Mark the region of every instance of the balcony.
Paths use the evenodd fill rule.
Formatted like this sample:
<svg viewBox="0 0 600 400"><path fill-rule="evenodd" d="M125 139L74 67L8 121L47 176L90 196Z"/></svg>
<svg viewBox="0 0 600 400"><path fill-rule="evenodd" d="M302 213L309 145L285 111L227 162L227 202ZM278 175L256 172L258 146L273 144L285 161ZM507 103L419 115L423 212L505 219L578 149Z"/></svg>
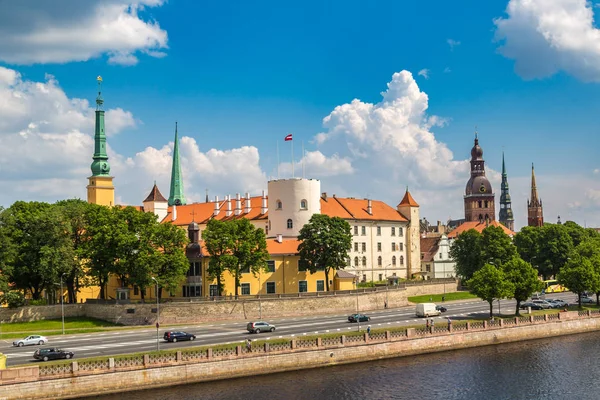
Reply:
<svg viewBox="0 0 600 400"><path fill-rule="evenodd" d="M202 277L200 276L188 276L187 279L187 283L190 284L201 284L202 282Z"/></svg>

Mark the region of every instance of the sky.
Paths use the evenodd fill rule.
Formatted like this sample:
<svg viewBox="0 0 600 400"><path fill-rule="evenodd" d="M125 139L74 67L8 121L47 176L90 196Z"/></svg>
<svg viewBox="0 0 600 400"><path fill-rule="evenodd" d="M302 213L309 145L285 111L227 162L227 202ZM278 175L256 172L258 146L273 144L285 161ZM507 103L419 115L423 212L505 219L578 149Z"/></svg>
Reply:
<svg viewBox="0 0 600 400"><path fill-rule="evenodd" d="M420 214L432 223L464 217L463 195L469 175L469 158L476 130L482 147L488 175L499 201L502 155L504 151L516 228L526 225L532 163L547 222L572 220L584 226L600 227L600 134L600 56L599 1L578 0L468 0L378 1L340 0L191 2L182 0L26 0L14 1L0 0L0 151L0 206L8 207L16 200L54 201L67 198L84 198L92 160L96 78L102 75L109 157L118 204L140 205L156 181L164 196L168 196L175 123L178 122L185 194L189 202L239 193L261 194L270 179L292 177L292 157L295 176L321 179L321 190L333 196L380 199L395 207L408 187L420 207ZM283 141L292 132L293 141Z"/></svg>

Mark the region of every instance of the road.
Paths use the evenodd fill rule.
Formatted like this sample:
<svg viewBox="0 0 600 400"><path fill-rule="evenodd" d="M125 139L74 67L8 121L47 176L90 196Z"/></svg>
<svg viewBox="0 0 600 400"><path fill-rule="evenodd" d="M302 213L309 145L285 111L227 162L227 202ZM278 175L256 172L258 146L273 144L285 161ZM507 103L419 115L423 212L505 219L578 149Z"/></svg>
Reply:
<svg viewBox="0 0 600 400"><path fill-rule="evenodd" d="M212 344L240 342L248 338L253 340L301 336L322 333L331 333L358 330L358 324L347 322L347 313L308 317L268 319L278 328L274 333L266 333L258 335L250 334L245 330L247 321L209 323L174 327L170 330L180 330L196 334L196 341L172 343L163 342L162 336L169 327L160 327L158 344L160 349L170 349ZM74 352L76 358L123 354L155 350L157 346L157 330L153 328L141 329L137 328L86 334L49 336L49 341L44 347L57 347ZM424 318L415 318L415 306L409 306L401 308L371 311L366 313L372 320L368 323L360 323L363 330L369 325L374 329L407 325L424 324ZM454 302L448 302L443 305L449 310L436 319L445 320L449 317L453 319L462 319L488 315L489 311L489 303L479 300L465 300ZM37 362L31 358L38 346L12 347L12 340L1 340L0 345L0 352L7 356L7 366ZM501 309L505 314L514 312L515 300L501 300ZM558 298L571 302L575 300L576 295L569 293L547 295L547 297ZM498 302L494 302L494 313L498 313Z"/></svg>

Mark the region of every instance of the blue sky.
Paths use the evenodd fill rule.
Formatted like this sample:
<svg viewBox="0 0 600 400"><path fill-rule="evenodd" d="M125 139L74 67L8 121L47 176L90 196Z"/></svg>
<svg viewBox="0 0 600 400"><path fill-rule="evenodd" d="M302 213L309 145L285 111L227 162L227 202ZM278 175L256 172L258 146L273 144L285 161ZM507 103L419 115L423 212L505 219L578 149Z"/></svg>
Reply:
<svg viewBox="0 0 600 400"><path fill-rule="evenodd" d="M501 153L505 151L517 227L524 225L532 161L548 221L554 222L557 216L600 227L600 164L597 160L600 65L600 34L593 19L600 8L583 0L508 0L447 2L443 1L363 1L241 2L203 2L144 0L92 0L84 7L75 0L60 0L54 9L41 1L28 0L3 6L0 31L9 41L0 45L0 119L0 176L0 204L7 206L17 199L53 201L65 197L83 197L90 162L95 76L102 75L107 113L107 128L117 195L124 204L140 204L155 180L167 196L174 122L179 122L187 197L199 202L208 188L210 196L260 191L277 171L276 145L279 141L282 176L289 176L290 144L282 142L285 135L293 132L296 164L301 162L301 141L307 152L305 165L309 176L322 179L322 190L339 195L378 198L395 206L407 185L421 206L421 215L431 220L463 217L462 196L468 176L467 163L476 125L498 199ZM387 104L380 103L391 81ZM556 14L571 24L555 24ZM52 88L48 94L38 84ZM78 99L90 101L86 107Z"/></svg>

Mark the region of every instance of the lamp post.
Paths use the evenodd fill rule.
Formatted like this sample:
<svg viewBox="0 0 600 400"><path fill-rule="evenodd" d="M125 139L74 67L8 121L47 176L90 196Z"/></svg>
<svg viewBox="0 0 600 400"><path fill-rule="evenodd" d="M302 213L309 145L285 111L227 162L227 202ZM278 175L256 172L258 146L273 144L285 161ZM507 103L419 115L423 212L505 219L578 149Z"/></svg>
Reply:
<svg viewBox="0 0 600 400"><path fill-rule="evenodd" d="M159 309L159 287L158 282L156 278L152 277L151 279L155 281L156 285L156 301L157 309L156 307L157 312L156 329L156 350L159 351L159 326L160 328L159 320L160 316Z"/></svg>
<svg viewBox="0 0 600 400"><path fill-rule="evenodd" d="M64 311L64 305L63 286L63 278L65 274L63 273L60 278L60 287L61 307L62 327L62 333L64 336L65 332Z"/></svg>
<svg viewBox="0 0 600 400"><path fill-rule="evenodd" d="M500 298L498 298L498 317L500 318L501 313L500 302ZM488 264L495 266L496 266L494 262L493 261L489 261Z"/></svg>
<svg viewBox="0 0 600 400"><path fill-rule="evenodd" d="M356 310L357 316L358 330L360 333L360 321L359 306L358 287L358 277L356 277L355 282L356 300Z"/></svg>
<svg viewBox="0 0 600 400"><path fill-rule="evenodd" d="M262 319L262 307L260 294L261 288L261 270L259 270L259 285L257 295L258 295L259 305L259 319Z"/></svg>
<svg viewBox="0 0 600 400"><path fill-rule="evenodd" d="M387 264L384 268L384 271L386 283L386 294L385 307L383 308L387 308L388 304L388 298L389 284L389 280L387 276L387 268L391 266L393 264L389 263L391 264Z"/></svg>

